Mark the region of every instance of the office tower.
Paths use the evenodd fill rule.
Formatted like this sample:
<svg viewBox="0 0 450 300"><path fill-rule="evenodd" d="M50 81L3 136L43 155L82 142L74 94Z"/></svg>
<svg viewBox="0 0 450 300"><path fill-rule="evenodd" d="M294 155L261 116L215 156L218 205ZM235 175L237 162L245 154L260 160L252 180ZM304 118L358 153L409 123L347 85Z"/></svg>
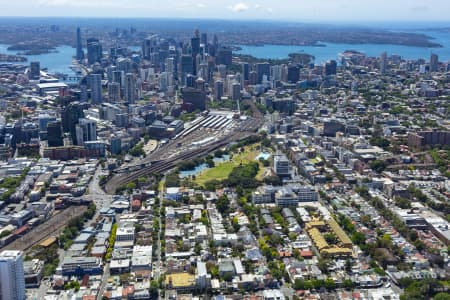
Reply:
<svg viewBox="0 0 450 300"><path fill-rule="evenodd" d="M383 52L380 57L380 75L385 75L387 70L387 53L385 52Z"/></svg>
<svg viewBox="0 0 450 300"><path fill-rule="evenodd" d="M93 141L97 140L96 122L88 119L82 118L83 119L79 119L79 123L76 126L76 139L77 145L81 145L80 146L84 145L84 142L89 141Z"/></svg>
<svg viewBox="0 0 450 300"><path fill-rule="evenodd" d="M241 84L237 82L235 82L232 84L232 88L231 95L232 100L240 100L241 96Z"/></svg>
<svg viewBox="0 0 450 300"><path fill-rule="evenodd" d="M116 82L112 82L108 83L108 97L110 102L115 103L120 101L120 84Z"/></svg>
<svg viewBox="0 0 450 300"><path fill-rule="evenodd" d="M437 72L438 70L439 64L439 60L438 55L433 53L430 57L430 72Z"/></svg>
<svg viewBox="0 0 450 300"><path fill-rule="evenodd" d="M270 76L271 80L275 81L279 81L283 80L282 72L283 66L284 65L275 65L270 67Z"/></svg>
<svg viewBox="0 0 450 300"><path fill-rule="evenodd" d="M100 44L99 40L96 38L90 38L88 39L87 40L87 49L88 63L92 65L93 64L97 62L101 62L102 56L102 47Z"/></svg>
<svg viewBox="0 0 450 300"><path fill-rule="evenodd" d="M242 77L243 81L247 81L249 80L249 76L250 68L249 64L245 62L243 62L242 64L241 62L241 67Z"/></svg>
<svg viewBox="0 0 450 300"><path fill-rule="evenodd" d="M118 70L116 66L108 66L106 69L107 78L109 82L112 82L113 80L113 72Z"/></svg>
<svg viewBox="0 0 450 300"><path fill-rule="evenodd" d="M219 100L219 102L224 95L224 84L222 80L216 80L214 84L214 100Z"/></svg>
<svg viewBox="0 0 450 300"><path fill-rule="evenodd" d="M135 95L136 93L136 85L135 78L134 74L130 73L127 73L125 77L125 82L124 99L127 103L132 104L134 104L136 99Z"/></svg>
<svg viewBox="0 0 450 300"><path fill-rule="evenodd" d="M225 78L226 74L226 66L222 64L218 65L217 64L217 69L219 74L221 78Z"/></svg>
<svg viewBox="0 0 450 300"><path fill-rule="evenodd" d="M252 85L256 85L258 82L258 75L256 71L250 71L249 76L249 84Z"/></svg>
<svg viewBox="0 0 450 300"><path fill-rule="evenodd" d="M20 251L12 251L4 250L0 255L0 298L7 300L26 300L25 287L25 282L23 262L23 253Z"/></svg>
<svg viewBox="0 0 450 300"><path fill-rule="evenodd" d="M63 146L63 139L61 126L61 122L59 121L54 121L47 124L47 134L48 146L51 147L56 147Z"/></svg>
<svg viewBox="0 0 450 300"><path fill-rule="evenodd" d="M266 76L269 81L270 77L270 64L266 62L264 63L257 63L256 66L257 80L257 84L261 84L263 81L264 76Z"/></svg>
<svg viewBox="0 0 450 300"><path fill-rule="evenodd" d="M56 117L48 114L41 114L38 116L39 126L39 131L44 132L47 130L47 125L48 123L56 121Z"/></svg>
<svg viewBox="0 0 450 300"><path fill-rule="evenodd" d="M169 87L170 85L171 87L172 82L171 77L172 79L171 73L167 72L161 72L159 76L159 90L163 92L167 92Z"/></svg>
<svg viewBox="0 0 450 300"><path fill-rule="evenodd" d="M102 78L101 74L91 74L89 75L90 79L91 93L91 97L92 103L97 104L102 103Z"/></svg>
<svg viewBox="0 0 450 300"><path fill-rule="evenodd" d="M40 62L35 61L30 63L30 72L29 79L32 80L39 80L40 78Z"/></svg>
<svg viewBox="0 0 450 300"><path fill-rule="evenodd" d="M337 71L337 62L334 60L330 60L325 63L324 74L326 76L336 75Z"/></svg>
<svg viewBox="0 0 450 300"><path fill-rule="evenodd" d="M232 50L228 48L223 48L225 47L221 48L217 51L217 55L216 58L217 64L222 64L227 66L231 66L232 64Z"/></svg>
<svg viewBox="0 0 450 300"><path fill-rule="evenodd" d="M63 130L65 132L69 132L71 135L73 144L74 143L76 143L76 124L78 124L80 118L84 118L84 114L82 105L78 102L73 102L68 105L64 109L61 114Z"/></svg>
<svg viewBox="0 0 450 300"><path fill-rule="evenodd" d="M142 47L143 56L145 59L149 59L152 53L155 53L158 49L158 37L157 35L153 35L148 37L144 40Z"/></svg>
<svg viewBox="0 0 450 300"><path fill-rule="evenodd" d="M196 89L203 91L205 91L205 80L202 78L198 78L197 80L196 78L195 85Z"/></svg>
<svg viewBox="0 0 450 300"><path fill-rule="evenodd" d="M201 36L201 44L205 45L206 47L208 43L207 35L206 33L202 33Z"/></svg>
<svg viewBox="0 0 450 300"><path fill-rule="evenodd" d="M215 35L214 34L213 41L213 45L216 50L219 48L219 41L217 36Z"/></svg>
<svg viewBox="0 0 450 300"><path fill-rule="evenodd" d="M165 63L165 68L166 72L173 73L175 72L175 59L172 57L168 57L170 58L166 58Z"/></svg>
<svg viewBox="0 0 450 300"><path fill-rule="evenodd" d="M182 89L183 105L183 109L188 110L186 111L190 112L194 111L198 109L198 110L202 111L206 109L206 93L203 91L192 88L187 87Z"/></svg>
<svg viewBox="0 0 450 300"><path fill-rule="evenodd" d="M186 76L189 74L194 74L193 63L193 57L190 55L182 55L181 60L181 75L182 81L183 83L186 79Z"/></svg>
<svg viewBox="0 0 450 300"><path fill-rule="evenodd" d="M192 74L196 75L197 73L197 65L196 63L197 59L197 55L200 54L200 39L199 32L200 31L196 30L193 37L191 39L191 53L193 60L193 72Z"/></svg>
<svg viewBox="0 0 450 300"><path fill-rule="evenodd" d="M122 58L118 58L116 61L117 70L122 71L126 74L126 73L130 73L130 72L132 68L132 63L131 59L127 58L126 58L120 57Z"/></svg>
<svg viewBox="0 0 450 300"><path fill-rule="evenodd" d="M195 82L197 78L197 77L191 74L190 74L186 76L186 86L188 87L195 88Z"/></svg>
<svg viewBox="0 0 450 300"><path fill-rule="evenodd" d="M288 65L288 70L287 79L289 83L296 83L299 81L300 75L300 67L297 65L290 65L289 67Z"/></svg>
<svg viewBox="0 0 450 300"><path fill-rule="evenodd" d="M88 100L88 90L87 85L83 83L83 84L80 85L80 96L79 100L82 102L87 102Z"/></svg>
<svg viewBox="0 0 450 300"><path fill-rule="evenodd" d="M79 62L80 61L84 59L84 53L82 45L82 41L81 32L80 28L77 28L77 34L76 51L76 58Z"/></svg>

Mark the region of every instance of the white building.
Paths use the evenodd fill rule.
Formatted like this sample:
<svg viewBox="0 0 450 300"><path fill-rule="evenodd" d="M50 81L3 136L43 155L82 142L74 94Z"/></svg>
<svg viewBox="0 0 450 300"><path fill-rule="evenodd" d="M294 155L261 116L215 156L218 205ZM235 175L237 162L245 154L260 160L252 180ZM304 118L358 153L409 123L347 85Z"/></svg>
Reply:
<svg viewBox="0 0 450 300"><path fill-rule="evenodd" d="M23 255L21 251L3 251L0 255L0 295L1 299L16 300L25 300L25 283L24 274L23 259Z"/></svg>

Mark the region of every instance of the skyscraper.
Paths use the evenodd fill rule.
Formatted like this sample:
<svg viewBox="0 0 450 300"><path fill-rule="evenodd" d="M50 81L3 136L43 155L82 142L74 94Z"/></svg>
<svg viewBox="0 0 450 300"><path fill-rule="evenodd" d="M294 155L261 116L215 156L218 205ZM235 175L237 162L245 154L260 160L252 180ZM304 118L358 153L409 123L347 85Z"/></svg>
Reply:
<svg viewBox="0 0 450 300"><path fill-rule="evenodd" d="M381 55L380 60L380 73L381 75L385 75L386 74L387 66L387 53L385 52L384 51Z"/></svg>
<svg viewBox="0 0 450 300"><path fill-rule="evenodd" d="M249 80L249 76L250 68L248 63L247 62L243 62L242 64L241 62L241 69L242 77L243 81L247 81Z"/></svg>
<svg viewBox="0 0 450 300"><path fill-rule="evenodd" d="M63 146L63 139L62 135L61 122L59 121L54 121L47 124L47 134L48 146L51 147L56 147Z"/></svg>
<svg viewBox="0 0 450 300"><path fill-rule="evenodd" d="M232 100L240 100L241 96L241 84L237 82L235 82L232 84L232 88L231 95Z"/></svg>
<svg viewBox="0 0 450 300"><path fill-rule="evenodd" d="M111 82L109 83L108 84L108 97L110 102L114 103L119 102L120 98L120 84L116 82Z"/></svg>
<svg viewBox="0 0 450 300"><path fill-rule="evenodd" d="M336 75L337 69L337 62L335 60L331 60L325 63L325 67L324 74L325 76Z"/></svg>
<svg viewBox="0 0 450 300"><path fill-rule="evenodd" d="M300 75L300 67L297 65L291 65L289 66L288 67L288 72L287 76L288 82L292 83L296 83L299 81Z"/></svg>
<svg viewBox="0 0 450 300"><path fill-rule="evenodd" d="M82 145L87 141L93 141L97 140L96 122L88 119L82 118L76 126L76 137L77 145Z"/></svg>
<svg viewBox="0 0 450 300"><path fill-rule="evenodd" d="M102 58L102 47L100 44L99 40L96 38L90 38L88 39L87 40L87 50L88 62L89 64L93 64L97 62L100 62Z"/></svg>
<svg viewBox="0 0 450 300"><path fill-rule="evenodd" d="M96 74L95 73L88 75L90 76L91 96L92 103L97 104L101 103L102 101L102 81L101 83L102 78L101 74Z"/></svg>
<svg viewBox="0 0 450 300"><path fill-rule="evenodd" d="M191 53L193 61L193 74L196 75L197 73L197 68L196 59L198 54L200 54L200 38L198 30L197 29L193 36L191 39Z"/></svg>
<svg viewBox="0 0 450 300"><path fill-rule="evenodd" d="M257 82L258 84L262 83L264 75L266 75L269 80L270 74L270 64L266 62L264 63L258 63L256 64Z"/></svg>
<svg viewBox="0 0 450 300"><path fill-rule="evenodd" d="M214 100L218 100L220 101L224 94L224 84L222 80L216 80L214 84Z"/></svg>
<svg viewBox="0 0 450 300"><path fill-rule="evenodd" d="M438 71L439 63L439 59L438 55L433 53L430 57L430 72L434 72Z"/></svg>
<svg viewBox="0 0 450 300"><path fill-rule="evenodd" d="M76 52L76 58L79 62L80 61L84 59L84 53L82 45L82 41L81 32L80 28L77 28L77 35Z"/></svg>
<svg viewBox="0 0 450 300"><path fill-rule="evenodd" d="M0 295L1 299L10 300L26 300L25 289L25 283L23 261L23 253L20 251L3 251L0 255Z"/></svg>
<svg viewBox="0 0 450 300"><path fill-rule="evenodd" d="M84 117L83 106L78 102L73 102L71 103L65 107L61 114L63 130L65 132L69 132L71 135L73 144L74 143L76 143L76 124L78 124L79 120L79 119Z"/></svg>
<svg viewBox="0 0 450 300"><path fill-rule="evenodd" d="M135 94L136 86L134 74L130 73L127 73L125 77L125 89L124 98L126 102L131 104L135 103Z"/></svg>
<svg viewBox="0 0 450 300"><path fill-rule="evenodd" d="M36 61L30 63L30 72L29 79L32 80L39 80L40 78L40 62Z"/></svg>
<svg viewBox="0 0 450 300"><path fill-rule="evenodd" d="M223 47L224 48L220 48L217 52L217 64L222 64L228 66L230 66L232 63L232 49Z"/></svg>

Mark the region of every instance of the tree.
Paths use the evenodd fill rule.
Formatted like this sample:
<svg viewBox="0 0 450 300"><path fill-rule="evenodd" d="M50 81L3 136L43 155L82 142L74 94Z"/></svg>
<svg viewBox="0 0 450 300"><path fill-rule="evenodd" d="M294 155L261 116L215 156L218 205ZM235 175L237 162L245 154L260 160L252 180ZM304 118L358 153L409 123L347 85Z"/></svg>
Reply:
<svg viewBox="0 0 450 300"><path fill-rule="evenodd" d="M228 212L229 208L230 202L227 196L226 195L222 195L217 201L216 206L220 213L224 214L224 213Z"/></svg>
<svg viewBox="0 0 450 300"><path fill-rule="evenodd" d="M342 284L343 288L348 289L350 290L354 288L355 286L354 282L350 279L347 279L343 280Z"/></svg>
<svg viewBox="0 0 450 300"><path fill-rule="evenodd" d="M385 169L387 165L386 164L384 161L380 160L375 160L370 163L371 170L372 169L378 173L382 173Z"/></svg>

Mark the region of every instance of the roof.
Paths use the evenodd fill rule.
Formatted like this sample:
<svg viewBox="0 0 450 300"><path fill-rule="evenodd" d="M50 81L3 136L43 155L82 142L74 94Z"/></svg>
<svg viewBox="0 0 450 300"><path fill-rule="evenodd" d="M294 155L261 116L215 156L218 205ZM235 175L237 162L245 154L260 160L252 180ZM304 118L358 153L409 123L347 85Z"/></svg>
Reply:
<svg viewBox="0 0 450 300"><path fill-rule="evenodd" d="M68 85L64 83L60 82L55 82L57 83L41 83L37 84L37 87L40 89L53 88L57 88L68 87Z"/></svg>
<svg viewBox="0 0 450 300"><path fill-rule="evenodd" d="M170 274L166 275L166 284L167 286L170 282L174 288L179 287L187 287L191 286L195 284L195 277L192 275L188 273L173 273L175 274Z"/></svg>
<svg viewBox="0 0 450 300"><path fill-rule="evenodd" d="M45 240L41 243L40 242L39 246L46 248L50 246L56 242L57 241L56 237L51 237Z"/></svg>

